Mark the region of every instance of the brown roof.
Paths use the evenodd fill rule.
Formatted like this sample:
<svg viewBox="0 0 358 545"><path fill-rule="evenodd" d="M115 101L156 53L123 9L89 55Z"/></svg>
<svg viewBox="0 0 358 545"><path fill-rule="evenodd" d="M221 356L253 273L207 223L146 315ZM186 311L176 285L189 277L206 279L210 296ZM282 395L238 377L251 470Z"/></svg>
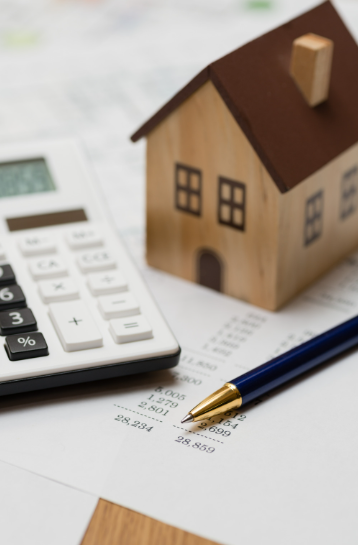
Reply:
<svg viewBox="0 0 358 545"><path fill-rule="evenodd" d="M136 141L151 131L185 100L207 81L211 80L229 109L249 140L282 193L291 189L358 141L358 46L331 3L327 1L306 13L234 51L209 65L192 80L134 134L131 138ZM308 33L314 33L335 41L329 100L314 108L308 106L289 74L289 64L293 39Z"/></svg>

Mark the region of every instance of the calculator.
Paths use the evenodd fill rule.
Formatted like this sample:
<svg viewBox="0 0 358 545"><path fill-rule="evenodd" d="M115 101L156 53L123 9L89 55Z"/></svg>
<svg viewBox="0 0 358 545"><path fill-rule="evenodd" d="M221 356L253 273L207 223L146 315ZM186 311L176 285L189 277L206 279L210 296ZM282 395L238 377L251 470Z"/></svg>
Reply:
<svg viewBox="0 0 358 545"><path fill-rule="evenodd" d="M180 348L116 231L80 147L74 141L62 140L1 146L0 155L0 333L4 348L0 358L0 395L5 395L174 367L179 361Z"/></svg>

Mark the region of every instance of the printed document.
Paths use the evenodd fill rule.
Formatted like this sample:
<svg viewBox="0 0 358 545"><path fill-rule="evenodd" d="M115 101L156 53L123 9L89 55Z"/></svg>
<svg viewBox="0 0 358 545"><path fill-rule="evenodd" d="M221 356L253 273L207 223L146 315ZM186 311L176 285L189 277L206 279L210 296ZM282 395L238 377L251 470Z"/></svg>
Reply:
<svg viewBox="0 0 358 545"><path fill-rule="evenodd" d="M81 542L96 506L98 500L95 496L90 495L8 464L0 462L0 521L1 525L0 540L3 545L77 545Z"/></svg>
<svg viewBox="0 0 358 545"><path fill-rule="evenodd" d="M270 313L156 271L147 271L146 276L160 305L184 349L180 366L168 371L51 391L46 391L3 399L0 414L0 459L104 498L218 542L237 544L237 532L251 543L310 543L321 539L331 545L341 539L348 544L357 531L354 510L358 497L357 488L355 415L358 409L356 386L358 380L357 353L353 352L250 406L200 423L183 426L179 421L195 404L231 378L344 320L358 312L357 274L358 256L353 256L278 313Z"/></svg>
<svg viewBox="0 0 358 545"><path fill-rule="evenodd" d="M131 144L128 136L206 64L311 6L314 2L263 2L269 11L256 11L255 1L221 0L146 1L54 2L47 0L2 0L0 64L3 70L0 85L0 142L37 138L77 136L85 148L117 226L182 348L180 366L168 371L1 398L0 407L0 461L29 471L23 479L43 479L49 487L67 485L73 490L107 499L211 540L232 545L239 543L283 545L357 543L356 512L358 486L356 416L358 409L358 353L354 351L245 408L197 424L181 425L180 421L199 401L233 378L358 313L358 254L353 254L277 313L266 311L146 267L144 260L145 143ZM358 7L354 2L342 1L336 4L353 32L358 36ZM85 525L80 522L65 543L77 542ZM0 504L7 498L0 493Z"/></svg>

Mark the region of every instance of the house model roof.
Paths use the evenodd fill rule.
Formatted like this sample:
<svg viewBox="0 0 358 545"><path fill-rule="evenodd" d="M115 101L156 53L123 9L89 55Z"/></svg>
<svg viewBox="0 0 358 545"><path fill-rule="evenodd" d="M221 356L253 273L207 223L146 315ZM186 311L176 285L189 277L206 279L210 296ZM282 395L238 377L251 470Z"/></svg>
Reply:
<svg viewBox="0 0 358 545"><path fill-rule="evenodd" d="M194 78L131 137L134 142L148 134L185 100L210 79L282 193L288 191L353 145L358 141L358 46L331 3L328 1L212 63ZM334 41L334 50L329 97L327 101L313 108L309 107L289 74L289 66L293 40L307 33L314 33Z"/></svg>

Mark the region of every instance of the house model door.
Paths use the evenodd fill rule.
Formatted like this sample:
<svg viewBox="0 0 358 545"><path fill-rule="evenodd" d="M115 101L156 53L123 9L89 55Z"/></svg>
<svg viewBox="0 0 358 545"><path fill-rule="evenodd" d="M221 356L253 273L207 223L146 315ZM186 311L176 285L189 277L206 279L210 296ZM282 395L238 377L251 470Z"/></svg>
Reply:
<svg viewBox="0 0 358 545"><path fill-rule="evenodd" d="M223 265L218 255L211 250L203 249L198 252L197 257L197 283L220 292L223 291Z"/></svg>

